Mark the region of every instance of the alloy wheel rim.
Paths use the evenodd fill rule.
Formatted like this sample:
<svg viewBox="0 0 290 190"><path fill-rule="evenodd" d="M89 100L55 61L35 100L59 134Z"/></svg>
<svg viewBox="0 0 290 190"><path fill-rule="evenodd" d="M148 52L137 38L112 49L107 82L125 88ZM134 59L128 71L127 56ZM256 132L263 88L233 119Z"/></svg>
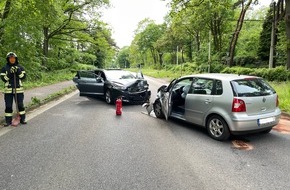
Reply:
<svg viewBox="0 0 290 190"><path fill-rule="evenodd" d="M106 93L106 102L109 103L111 102L110 93L108 90Z"/></svg>
<svg viewBox="0 0 290 190"><path fill-rule="evenodd" d="M209 128L212 135L216 137L220 137L223 133L224 129L223 123L218 119L214 119L210 121L210 123Z"/></svg>

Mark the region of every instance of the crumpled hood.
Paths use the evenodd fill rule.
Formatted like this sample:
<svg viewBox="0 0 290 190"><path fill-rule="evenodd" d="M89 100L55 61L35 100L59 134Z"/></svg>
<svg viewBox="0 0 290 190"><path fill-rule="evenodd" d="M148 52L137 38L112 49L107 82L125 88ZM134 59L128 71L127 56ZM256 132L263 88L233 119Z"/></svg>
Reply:
<svg viewBox="0 0 290 190"><path fill-rule="evenodd" d="M141 81L145 81L141 79L120 79L118 80L112 80L112 83L119 85L121 85L127 87L128 87L136 83L139 83Z"/></svg>

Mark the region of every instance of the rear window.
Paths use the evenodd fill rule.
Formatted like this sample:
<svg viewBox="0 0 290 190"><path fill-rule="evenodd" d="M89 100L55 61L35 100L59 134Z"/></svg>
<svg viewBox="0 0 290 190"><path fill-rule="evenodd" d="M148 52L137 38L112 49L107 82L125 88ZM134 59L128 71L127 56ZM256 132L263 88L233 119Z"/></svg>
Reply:
<svg viewBox="0 0 290 190"><path fill-rule="evenodd" d="M274 89L265 81L261 78L249 78L247 79L243 79L231 81L231 84L233 88L234 94L235 96L240 97L247 97L264 96L271 95L276 93Z"/></svg>

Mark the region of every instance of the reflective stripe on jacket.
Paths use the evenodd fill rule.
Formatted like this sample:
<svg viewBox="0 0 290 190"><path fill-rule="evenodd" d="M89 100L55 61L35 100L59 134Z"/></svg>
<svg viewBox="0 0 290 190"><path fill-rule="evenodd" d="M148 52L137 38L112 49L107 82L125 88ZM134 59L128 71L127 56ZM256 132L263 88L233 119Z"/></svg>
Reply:
<svg viewBox="0 0 290 190"><path fill-rule="evenodd" d="M15 93L15 89L16 91L16 93L24 93L23 85L22 84L22 80L26 78L26 73L24 69L21 65L18 64L14 65L6 64L1 70L0 76L2 80L4 83L4 93ZM20 73L17 74L11 73L10 72L12 66L16 66L16 67L20 68ZM16 81L15 81L14 82L14 77L16 77ZM14 83L16 82L16 83L16 87Z"/></svg>

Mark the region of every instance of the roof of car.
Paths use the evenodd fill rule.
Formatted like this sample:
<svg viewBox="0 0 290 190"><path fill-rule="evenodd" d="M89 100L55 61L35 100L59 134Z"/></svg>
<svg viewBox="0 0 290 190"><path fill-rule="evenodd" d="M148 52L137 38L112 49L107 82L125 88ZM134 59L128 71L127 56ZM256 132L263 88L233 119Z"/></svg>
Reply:
<svg viewBox="0 0 290 190"><path fill-rule="evenodd" d="M122 69L112 68L102 69L104 68L97 68L99 69L94 69L96 70L109 71L124 71Z"/></svg>
<svg viewBox="0 0 290 190"><path fill-rule="evenodd" d="M250 78L259 78L261 77L246 75L233 74L219 73L204 73L202 74L195 74L184 76L181 78L186 77L203 77L215 79L226 80L230 81L231 80L241 79Z"/></svg>

